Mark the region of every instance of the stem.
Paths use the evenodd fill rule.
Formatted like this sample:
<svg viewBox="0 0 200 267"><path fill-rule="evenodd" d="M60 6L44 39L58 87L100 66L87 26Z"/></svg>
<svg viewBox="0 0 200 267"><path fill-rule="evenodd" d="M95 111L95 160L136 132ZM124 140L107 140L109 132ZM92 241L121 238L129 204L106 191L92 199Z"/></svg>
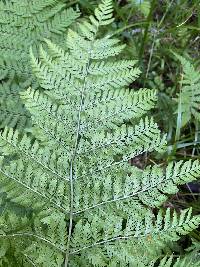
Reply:
<svg viewBox="0 0 200 267"><path fill-rule="evenodd" d="M123 27L115 31L113 31L115 32L111 34L110 37L112 37L121 33L130 28L132 28L136 26L139 26L148 24L148 22L142 21L141 22L131 23L133 24L126 25Z"/></svg>
<svg viewBox="0 0 200 267"><path fill-rule="evenodd" d="M177 120L176 127L175 141L176 143L178 142L180 138L180 134L182 125L182 88L183 74L181 73L180 89L179 97L178 108Z"/></svg>
<svg viewBox="0 0 200 267"><path fill-rule="evenodd" d="M78 119L76 136L74 146L74 150L72 158L70 165L70 208L69 227L68 236L66 252L65 257L65 267L67 267L68 266L69 258L70 243L72 234L73 220L74 211L73 213L74 196L74 192L73 177L73 169L76 156L77 152L79 136L80 131L81 119L81 114L83 107L84 100L84 96L86 85L86 78L88 74L89 59L86 65L86 70L83 87L81 93L81 97L80 106L78 114Z"/></svg>
<svg viewBox="0 0 200 267"><path fill-rule="evenodd" d="M144 34L142 42L139 53L139 59L141 62L142 58L144 52L144 48L147 38L149 27L150 27L153 13L154 9L155 11L156 0L153 0L152 2L150 11L147 18L147 23Z"/></svg>
<svg viewBox="0 0 200 267"><path fill-rule="evenodd" d="M150 68L152 58L154 49L155 41L156 34L154 32L152 46L151 47L149 59L146 73L144 81L143 88L145 88L146 80L148 76Z"/></svg>

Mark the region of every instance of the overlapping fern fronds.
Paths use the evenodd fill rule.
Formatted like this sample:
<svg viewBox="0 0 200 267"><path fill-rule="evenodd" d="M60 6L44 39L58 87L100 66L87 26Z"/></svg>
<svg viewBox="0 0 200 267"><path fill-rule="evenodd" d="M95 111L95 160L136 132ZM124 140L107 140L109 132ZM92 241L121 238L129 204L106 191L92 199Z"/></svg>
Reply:
<svg viewBox="0 0 200 267"><path fill-rule="evenodd" d="M68 26L72 24L79 15L79 12L74 10L73 8L66 8L65 1L51 0L19 0L5 1L1 0L0 3L0 71L0 81L3 83L0 89L3 101L0 107L0 112L1 114L0 121L2 128L5 124L11 127L15 127L16 126L21 129L29 123L29 119L24 108L19 110L18 105L22 106L22 103L19 103L19 98L18 91L28 87L28 85L35 83L34 78L31 71L29 51L32 46L35 52L46 37L61 45L64 44L66 29ZM6 98L10 99L10 91L12 91L12 106ZM9 91L4 88L10 87ZM8 110L8 105L11 108Z"/></svg>
<svg viewBox="0 0 200 267"><path fill-rule="evenodd" d="M157 125L147 114L156 101L156 91L145 89L136 92L128 90L128 85L137 78L140 72L135 66L135 61L115 59L124 48L117 39L106 37L98 38L99 27L112 23L112 1L103 0L95 11L95 15L90 17L81 24L77 32L69 30L67 38L67 51L46 40L48 48L46 53L41 47L39 58L31 54L33 71L43 91L32 88L21 94L26 107L31 115L37 136L32 136L7 128L0 135L0 147L3 155L0 161L0 180L1 190L11 202L29 207L31 216L20 217L24 222L18 227L18 216L6 208L1 218L1 227L0 238L2 242L0 253L1 263L5 266L13 266L12 255L17 258L16 262L25 266L89 266L132 266L137 267L152 266L162 259L166 247L170 250L169 243L176 242L179 238L197 228L200 222L200 216L192 216L191 209L180 212L159 209L166 200L168 195L178 191L178 185L186 183L197 178L200 173L200 166L198 161L170 163L164 168L157 166L150 166L142 170L128 164L129 160L145 152L157 151L163 152L166 142ZM154 213L152 208L158 208ZM167 263L165 258L163 264Z"/></svg>

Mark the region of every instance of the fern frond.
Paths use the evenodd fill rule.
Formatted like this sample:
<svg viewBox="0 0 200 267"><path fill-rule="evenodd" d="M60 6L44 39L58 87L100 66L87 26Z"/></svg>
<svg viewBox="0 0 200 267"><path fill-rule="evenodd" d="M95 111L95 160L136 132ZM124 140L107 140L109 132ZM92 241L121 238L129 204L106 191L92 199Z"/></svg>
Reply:
<svg viewBox="0 0 200 267"><path fill-rule="evenodd" d="M88 220L84 219L77 224L75 228L72 243L76 247L71 251L72 255L82 253L83 257L90 258L90 253L95 253L97 258L106 259L108 263L110 258L114 258L117 262L121 262L122 266L128 264L135 264L135 266L147 266L142 262L138 263L137 258L143 259L141 258L146 254L146 260L153 260L157 252L161 251L167 242L171 240L178 240L181 234L184 234L191 231L197 227L200 219L196 217L191 218L191 210L182 211L180 218L174 210L172 217L170 215L170 209L167 209L164 219L160 212L156 218L152 218L149 214L141 221L135 218L134 215L127 218L126 223L121 220L119 216L115 215L107 217L103 212L95 216L94 215ZM93 225L97 226L96 220L98 220L98 227L93 228ZM130 255L130 247L131 245L132 257ZM100 218L102 215L102 221Z"/></svg>
<svg viewBox="0 0 200 267"><path fill-rule="evenodd" d="M58 218L58 214L56 211L56 217L54 210L49 210L44 212L35 214L33 212L31 219L28 219L28 217L20 217L11 212L8 216L7 212L0 218L1 228L0 235L1 249L0 262L3 266L7 266L8 262L10 265L8 266L19 266L23 264L25 266L31 266L37 264L41 264L44 266L57 266L61 265L65 246L64 247L66 237L63 233L65 232L65 227L64 216L62 213ZM47 255L49 254L48 259L45 259ZM59 239L59 243L55 240ZM63 246L61 241L61 240L63 240ZM60 234L62 232L62 237Z"/></svg>
<svg viewBox="0 0 200 267"><path fill-rule="evenodd" d="M169 257L167 257L167 256L162 259L158 267L188 267L192 266L197 267L199 266L199 255L196 255L192 253L188 253L190 254L185 254L187 255L181 258L180 256L177 260L173 259L173 255L172 255Z"/></svg>
<svg viewBox="0 0 200 267"><path fill-rule="evenodd" d="M2 83L0 86L0 128L4 128L6 126L13 127L13 128L17 127L20 130L24 129L25 124L28 128L30 126L31 122L30 114L24 109L24 106L20 98L19 93L22 89L16 83L12 83L8 82L6 83Z"/></svg>
<svg viewBox="0 0 200 267"><path fill-rule="evenodd" d="M52 38L55 40L62 40L62 38L59 34L63 33L68 26L78 17L79 13L70 8L66 10L64 1L58 1L44 0L40 1L36 0L32 1L22 0L24 1L12 1L12 3L1 1L1 13L0 29L3 34L1 45L1 51L3 59L2 64L5 60L6 65L4 66L7 70L13 68L19 75L23 73L31 74L29 63L29 49L32 45L35 47L38 41L41 42L43 38ZM18 67L17 62L21 62L19 64L20 70ZM9 63L9 59L13 61Z"/></svg>
<svg viewBox="0 0 200 267"><path fill-rule="evenodd" d="M200 118L199 114L200 96L200 85L199 87L200 81L200 76L199 71L195 69L195 67L191 64L189 60L186 59L179 55L175 54L175 55L179 60L181 63L183 70L183 78L181 82L182 86L181 92L179 95L179 100L181 106L182 118L182 126L184 126L191 118L193 115L198 121Z"/></svg>
<svg viewBox="0 0 200 267"><path fill-rule="evenodd" d="M26 134L7 128L0 134L0 145L2 152L0 168L0 178L1 192L6 193L9 200L15 203L20 203L32 210L34 217L29 231L16 231L11 234L23 241L27 237L29 242L21 251L33 264L41 266L86 266L90 267L121 266L143 267L157 264L170 244L180 239L181 235L185 235L197 228L200 222L200 216L192 216L191 209L178 213L168 208L165 213L160 207L167 200L167 195L176 193L180 185L196 179L200 173L200 165L198 161L170 163L165 167L159 166L148 166L142 170L129 164L129 160L146 152L156 151L162 153L166 147L166 137L162 135L157 125L147 112L153 108L156 100L156 91L145 89L136 92L125 88L140 75L134 61L117 60L117 56L123 47L117 40L99 36L99 28L112 22L112 8L110 0L103 0L95 11L95 15L86 20L78 28L77 32L69 30L66 41L67 51L46 40L47 50L42 47L38 54L33 50L31 57L34 74L41 88L30 88L21 94L22 99L31 116L34 128ZM3 236L12 239L7 231ZM114 63L111 56L116 55ZM11 243L17 245L14 238Z"/></svg>
<svg viewBox="0 0 200 267"><path fill-rule="evenodd" d="M5 94L5 88L9 86L12 93L12 103L10 98L4 100L1 110L0 125L2 129L6 125L10 127L17 127L20 129L30 126L31 122L29 114L26 112L19 97L19 92L31 85L37 87L38 85L34 79L29 61L29 50L31 46L35 52L38 48L44 38L48 38L64 46L64 35L67 27L73 23L79 15L79 12L71 8L66 9L65 1L49 0L36 0L30 1L26 0L4 1L0 0L0 31L1 35L0 50L1 59L0 62L1 71L0 80L2 80L2 85L0 89L0 94Z"/></svg>
<svg viewBox="0 0 200 267"><path fill-rule="evenodd" d="M88 38L89 40L93 40L98 31L99 27L102 26L107 25L113 22L112 14L113 10L112 0L104 0L99 4L98 8L95 9L94 14L89 17L89 23L88 21L84 21L81 25L80 23L80 29L84 37Z"/></svg>

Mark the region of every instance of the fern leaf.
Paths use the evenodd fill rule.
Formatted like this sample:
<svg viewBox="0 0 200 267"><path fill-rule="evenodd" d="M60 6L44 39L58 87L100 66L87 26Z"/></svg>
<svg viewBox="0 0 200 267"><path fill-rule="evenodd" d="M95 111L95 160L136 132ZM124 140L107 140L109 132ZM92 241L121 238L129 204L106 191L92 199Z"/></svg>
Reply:
<svg viewBox="0 0 200 267"><path fill-rule="evenodd" d="M186 59L179 55L175 54L175 55L179 60L181 63L183 70L183 78L181 82L182 83L182 87L181 92L179 95L179 101L181 106L182 118L182 126L183 126L188 123L188 122L193 115L198 121L200 119L199 112L200 94L200 90L199 86L200 76L199 71L196 70L194 66L190 63L190 61Z"/></svg>
<svg viewBox="0 0 200 267"><path fill-rule="evenodd" d="M66 9L65 1L47 0L40 1L36 0L30 1L26 0L4 1L0 0L0 30L1 34L0 51L1 58L0 63L1 70L0 79L2 80L2 84L0 88L0 94L4 95L8 94L8 89L12 94L12 100L10 97L6 98L1 106L1 112L0 125L2 129L6 125L10 127L17 127L21 130L25 127L30 127L31 123L30 116L26 111L19 97L19 92L31 85L37 87L39 83L35 81L29 62L29 48L33 46L33 50L36 51L45 38L51 38L53 41L64 44L64 35L66 28L74 22L79 15L79 11L71 8Z"/></svg>
<svg viewBox="0 0 200 267"><path fill-rule="evenodd" d="M168 194L176 194L180 185L196 179L200 173L200 166L198 161L170 163L165 167L159 166L148 166L142 170L129 164L130 159L147 152L155 151L162 153L166 147L166 137L162 135L157 124L149 116L148 111L153 108L156 100L156 92L146 89L135 92L125 88L140 75L134 61L118 61L117 57L124 46L119 44L118 40L107 37L99 38L99 28L113 22L111 0L102 0L92 16L78 27L77 32L69 30L67 37L67 51L46 40L47 50L42 47L38 54L33 50L31 57L34 74L41 88L29 88L20 95L32 117L33 129L26 134L7 128L0 134L0 146L2 150L0 169L0 177L1 193L6 194L8 201L26 206L30 211L32 220L27 222L27 226L20 230L16 228L10 233L4 230L0 238L9 239L14 251L18 252L17 244L22 244L21 251L23 259L30 264L45 266L130 266L154 266L164 257L163 253L170 244L175 242L198 227L200 220L200 216L193 216L190 209L179 213L170 209L164 211L160 207L167 199ZM2 260L7 259L7 243L2 250ZM169 259L164 258L162 264L171 264ZM29 243L24 244L25 237ZM38 9L42 8L38 1ZM116 56L113 63L112 55ZM6 228L4 218L3 227Z"/></svg>
<svg viewBox="0 0 200 267"><path fill-rule="evenodd" d="M182 258L179 257L179 258L175 260L175 258L173 261L173 255L172 255L169 257L165 256L161 261L159 265L159 267L187 267L191 266L198 267L199 265L199 256L195 255L191 253L189 254L188 254Z"/></svg>

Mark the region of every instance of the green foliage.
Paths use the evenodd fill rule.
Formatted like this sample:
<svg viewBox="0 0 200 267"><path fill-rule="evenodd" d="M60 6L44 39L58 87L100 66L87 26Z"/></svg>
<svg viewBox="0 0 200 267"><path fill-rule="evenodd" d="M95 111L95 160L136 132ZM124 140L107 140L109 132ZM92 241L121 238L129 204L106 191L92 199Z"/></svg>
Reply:
<svg viewBox="0 0 200 267"><path fill-rule="evenodd" d="M1 35L0 44L0 67L1 93L0 122L2 128L5 125L12 127L16 126L21 129L30 124L29 116L23 107L18 94L19 90L25 89L29 85L35 83L31 70L29 53L30 47L33 47L34 51L37 51L44 38L49 38L59 44L64 46L64 40L66 28L73 23L75 19L79 16L79 11L74 11L71 7L66 9L65 1L51 0L20 0L4 1L0 0L0 31Z"/></svg>
<svg viewBox="0 0 200 267"><path fill-rule="evenodd" d="M169 257L167 257L167 256L162 259L159 266L157 267L188 267L192 266L197 267L199 266L199 255L192 253L188 253L190 254L186 254L184 257L180 258L180 256L178 259L174 260L173 257L174 259L173 255Z"/></svg>
<svg viewBox="0 0 200 267"><path fill-rule="evenodd" d="M11 127L15 127L17 125L19 129L23 129L23 128L25 124L28 128L29 126L31 121L30 116L30 114L26 111L22 102L19 94L21 90L21 87L17 84L18 83L13 81L13 82L8 81L1 84L0 85L0 128L3 128L8 125Z"/></svg>
<svg viewBox="0 0 200 267"><path fill-rule="evenodd" d="M150 1L148 0L129 0L131 8L134 9L138 10L146 17L148 16L150 9Z"/></svg>
<svg viewBox="0 0 200 267"><path fill-rule="evenodd" d="M199 52L200 8L198 0L187 1L183 0L177 1L163 0L161 5L159 1L128 0L130 1L116 1L119 3L114 5L117 18L113 28L114 32L112 35L120 35L128 45L124 53L126 57L130 57L138 60L142 72L137 82L138 86L158 89L159 93L158 110L154 117L161 127L167 132L170 143L177 141L175 137L177 128L176 121L176 117L175 113L177 106L174 100L177 96L180 90L179 82L180 74L180 65L178 61L174 60L174 56L170 51L176 51L176 53L185 57L191 57L192 61L199 62ZM180 141L187 143L186 151L191 149L188 144L194 142L194 130L188 138L189 126L185 132L181 131ZM142 6L146 3L151 4L148 7L148 15L142 12ZM193 119L189 122L193 123Z"/></svg>
<svg viewBox="0 0 200 267"><path fill-rule="evenodd" d="M190 62L181 56L176 54L174 55L180 60L183 70L183 72L180 83L181 83L181 91L179 95L178 102L181 115L181 125L184 126L190 119L191 121L191 116L193 116L198 120L200 120L199 110L200 98L200 74Z"/></svg>
<svg viewBox="0 0 200 267"><path fill-rule="evenodd" d="M118 39L107 36L102 37L98 29L112 23L112 0L103 0L93 14L78 27L77 31L69 30L66 41L66 50L46 39L47 51L41 47L37 58L31 50L31 62L34 74L41 89L30 88L20 94L30 114L35 128L31 131L38 134L24 133L7 127L1 132L0 141L1 156L0 161L0 184L1 192L11 202L29 209L30 214L23 216L10 208L5 207L0 218L0 237L1 241L0 254L0 262L2 266L30 266L59 267L97 266L101 267L128 266L138 267L153 266L170 266L172 260L165 257L172 253L172 245L184 235L188 234L199 226L200 216L192 216L192 210L188 209L178 212L169 208L164 210L163 206L169 194L178 192L178 186L198 178L200 174L200 165L198 161L192 161L169 163L164 167L156 165L141 169L130 165L129 160L147 152L157 151L162 154L166 148L166 136L162 136L157 125L147 112L154 107L158 95L155 90L142 89L136 92L127 88L141 73L135 66L136 61L117 59L124 48ZM178 261L176 267L181 266Z"/></svg>

